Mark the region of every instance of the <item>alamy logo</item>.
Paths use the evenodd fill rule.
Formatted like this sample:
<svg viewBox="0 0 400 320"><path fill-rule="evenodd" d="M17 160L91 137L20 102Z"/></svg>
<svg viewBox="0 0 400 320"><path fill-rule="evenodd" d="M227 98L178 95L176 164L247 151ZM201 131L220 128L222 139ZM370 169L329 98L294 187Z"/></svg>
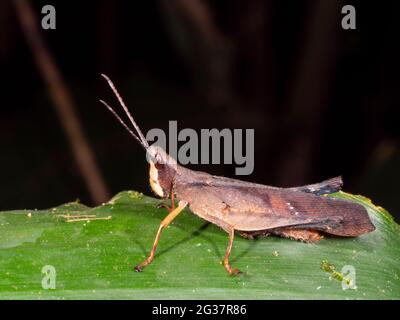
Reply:
<svg viewBox="0 0 400 320"><path fill-rule="evenodd" d="M341 282L343 291L344 290L351 289L357 289L356 282L356 270L354 266L350 265L345 265L341 270L343 277L343 278Z"/></svg>
<svg viewBox="0 0 400 320"><path fill-rule="evenodd" d="M350 5L344 5L341 11L343 15L344 13L345 15L342 19L341 25L342 23L342 28L345 30L354 29L352 30L356 29L356 11L354 6Z"/></svg>
<svg viewBox="0 0 400 320"><path fill-rule="evenodd" d="M41 24L42 28L46 30L49 29L56 29L56 10L54 6L50 5L46 5L42 7L41 13L44 14L43 19L42 17Z"/></svg>
<svg viewBox="0 0 400 320"><path fill-rule="evenodd" d="M169 121L168 144L167 150L167 136L163 130L157 128L149 130L146 136L146 140L150 142L154 142L153 145L161 147L173 158L183 165L190 164L234 164L240 166L235 168L236 175L250 175L254 169L254 129L224 129L220 130L216 129L201 129L199 138L198 133L193 129L187 128L183 129L178 132L177 121ZM178 149L178 142L182 143ZM221 155L221 150L223 150L223 158Z"/></svg>
<svg viewBox="0 0 400 320"><path fill-rule="evenodd" d="M44 265L41 271L44 276L42 279L42 288L45 289L56 289L56 270L54 266L50 265Z"/></svg>

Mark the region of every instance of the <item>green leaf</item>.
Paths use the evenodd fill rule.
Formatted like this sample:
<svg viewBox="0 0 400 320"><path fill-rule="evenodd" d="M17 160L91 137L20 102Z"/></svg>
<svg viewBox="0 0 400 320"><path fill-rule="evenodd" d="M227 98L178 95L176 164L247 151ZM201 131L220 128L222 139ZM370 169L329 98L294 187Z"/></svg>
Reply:
<svg viewBox="0 0 400 320"><path fill-rule="evenodd" d="M129 191L120 193L108 203L95 208L89 208L78 203L72 203L48 210L20 210L0 213L0 299L207 299L400 299L400 228L386 211L373 205L368 199L339 192L333 196L352 200L365 205L376 228L374 232L355 238L327 238L316 244L307 244L281 238L272 237L256 240L248 240L236 236L231 260L232 265L242 270L244 274L236 277L228 276L221 263L228 240L227 234L213 225L207 223L186 210L162 234L155 260L140 274L133 270L134 265L144 259L150 250L161 219L166 215L165 209L157 209L158 200ZM51 265L56 269L56 289L42 289L42 266ZM348 274L341 271L345 265L354 267L356 289L342 290L342 281L348 281ZM73 216L92 215L98 218L112 219L69 222L67 215Z"/></svg>

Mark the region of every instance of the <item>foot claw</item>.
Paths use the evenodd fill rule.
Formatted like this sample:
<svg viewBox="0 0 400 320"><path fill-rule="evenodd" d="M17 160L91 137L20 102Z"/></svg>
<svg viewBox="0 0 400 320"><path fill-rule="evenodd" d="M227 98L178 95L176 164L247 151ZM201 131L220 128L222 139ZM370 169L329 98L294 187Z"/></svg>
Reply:
<svg viewBox="0 0 400 320"><path fill-rule="evenodd" d="M238 274L243 274L243 272L236 268L233 269L229 272L231 276L240 275Z"/></svg>
<svg viewBox="0 0 400 320"><path fill-rule="evenodd" d="M174 209L170 207L164 203L160 203L156 206L158 210L159 209L163 208L167 209L168 212L170 212Z"/></svg>
<svg viewBox="0 0 400 320"><path fill-rule="evenodd" d="M164 208L166 205L164 203L160 203L158 204L157 204L156 208L159 209Z"/></svg>
<svg viewBox="0 0 400 320"><path fill-rule="evenodd" d="M244 273L237 268L233 268L228 264L224 264L224 266L226 270L229 274L229 275L233 276L238 275Z"/></svg>
<svg viewBox="0 0 400 320"><path fill-rule="evenodd" d="M142 268L140 265L138 265L134 267L135 271L138 272L142 272L143 269Z"/></svg>

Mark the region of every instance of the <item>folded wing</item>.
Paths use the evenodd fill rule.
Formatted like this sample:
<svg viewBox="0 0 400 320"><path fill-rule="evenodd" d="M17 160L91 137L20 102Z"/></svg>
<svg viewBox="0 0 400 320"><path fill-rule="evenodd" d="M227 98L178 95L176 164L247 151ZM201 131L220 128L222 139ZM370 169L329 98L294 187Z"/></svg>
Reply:
<svg viewBox="0 0 400 320"><path fill-rule="evenodd" d="M317 195L296 190L248 186L225 186L221 185L217 186L203 183L190 183L192 184L181 185L176 191L178 198L187 201L192 211L201 217L214 223L221 221L232 226L237 230L246 231L264 230L282 227L307 228L341 236L357 236L371 231L375 229L369 218L367 211L363 206L353 202Z"/></svg>

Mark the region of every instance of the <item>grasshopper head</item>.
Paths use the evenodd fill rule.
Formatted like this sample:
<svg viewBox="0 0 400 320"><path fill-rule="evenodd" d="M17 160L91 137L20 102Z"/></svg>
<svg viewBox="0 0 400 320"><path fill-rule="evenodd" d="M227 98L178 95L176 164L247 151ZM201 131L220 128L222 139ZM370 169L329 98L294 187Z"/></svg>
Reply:
<svg viewBox="0 0 400 320"><path fill-rule="evenodd" d="M157 146L150 146L147 150L148 157L147 157L150 164L150 185L153 191L159 196L165 198L169 197L171 193L174 179L176 174L177 162L164 151L161 147Z"/></svg>

